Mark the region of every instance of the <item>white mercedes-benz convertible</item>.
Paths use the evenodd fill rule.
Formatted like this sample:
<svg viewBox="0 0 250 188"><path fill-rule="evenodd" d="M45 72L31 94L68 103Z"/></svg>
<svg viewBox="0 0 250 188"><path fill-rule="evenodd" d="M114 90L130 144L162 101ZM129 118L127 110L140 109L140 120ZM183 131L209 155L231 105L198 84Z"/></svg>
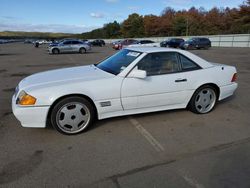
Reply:
<svg viewBox="0 0 250 188"><path fill-rule="evenodd" d="M51 124L58 131L65 134L75 134L85 130L88 126L92 124L95 118L100 119L126 115L159 111L173 109L188 108L195 113L204 114L210 112L214 107L216 102L232 95L237 88L236 77L236 67L220 64L211 63L189 52L181 50L164 48L143 47L141 48L130 48L124 49L96 65L91 65L54 70L35 74L23 79L16 88L12 101L12 105L13 113L21 123L23 127L35 127L44 128L47 124Z"/></svg>

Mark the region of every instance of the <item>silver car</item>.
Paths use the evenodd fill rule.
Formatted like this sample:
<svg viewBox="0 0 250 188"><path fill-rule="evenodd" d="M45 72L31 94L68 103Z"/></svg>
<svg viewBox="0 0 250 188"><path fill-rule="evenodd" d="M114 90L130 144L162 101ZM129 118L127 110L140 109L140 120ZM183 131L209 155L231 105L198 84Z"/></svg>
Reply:
<svg viewBox="0 0 250 188"><path fill-rule="evenodd" d="M91 50L91 46L79 40L65 40L54 46L52 46L48 48L49 53L52 54L67 53L71 53L73 52L78 53L82 53L82 54L87 52L87 51Z"/></svg>

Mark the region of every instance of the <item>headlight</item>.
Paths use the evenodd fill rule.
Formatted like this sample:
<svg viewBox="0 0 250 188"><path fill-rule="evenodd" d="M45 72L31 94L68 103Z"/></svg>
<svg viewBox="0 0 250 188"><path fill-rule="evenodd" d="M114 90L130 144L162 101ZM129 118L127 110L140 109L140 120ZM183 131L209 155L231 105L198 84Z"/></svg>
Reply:
<svg viewBox="0 0 250 188"><path fill-rule="evenodd" d="M24 91L21 91L18 96L17 99L16 103L20 105L24 105L22 106L29 105L34 105L36 102L36 98L28 94Z"/></svg>

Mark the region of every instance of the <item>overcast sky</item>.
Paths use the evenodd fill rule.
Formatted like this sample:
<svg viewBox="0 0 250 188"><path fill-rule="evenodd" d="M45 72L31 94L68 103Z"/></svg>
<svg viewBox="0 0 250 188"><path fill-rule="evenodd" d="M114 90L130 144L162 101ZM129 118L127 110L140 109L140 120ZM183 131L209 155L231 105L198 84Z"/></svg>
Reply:
<svg viewBox="0 0 250 188"><path fill-rule="evenodd" d="M237 7L244 2L241 0L0 0L0 31L10 30L15 31L31 31L54 32L79 33L85 32L103 26L103 24L116 20L120 22L127 18L128 15L135 12L142 15L151 14L159 15L165 7L169 6L177 10L184 9L188 9L193 6L198 8L203 7L208 10L215 6L220 7Z"/></svg>

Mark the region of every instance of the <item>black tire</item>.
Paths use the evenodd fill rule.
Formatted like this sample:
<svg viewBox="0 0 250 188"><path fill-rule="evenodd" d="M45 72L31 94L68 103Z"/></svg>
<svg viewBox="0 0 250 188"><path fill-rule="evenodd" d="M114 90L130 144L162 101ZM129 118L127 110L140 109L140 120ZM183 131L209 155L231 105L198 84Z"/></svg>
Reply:
<svg viewBox="0 0 250 188"><path fill-rule="evenodd" d="M86 99L82 97L74 96L70 97L68 97L63 99L56 103L51 112L50 121L52 126L59 132L63 134L69 135L73 135L78 134L84 131L91 125L92 125L95 118L95 111L93 105ZM76 105L82 105L87 108L85 109L87 110L81 109L80 110L82 114L82 110L84 110L85 115L87 115L89 119L88 119L86 123L84 121L86 120L80 118L73 112L74 115L70 114L64 115L63 120L66 115L67 116L71 116L70 121L69 118L65 118L67 122L71 122L75 123L74 121L75 117L77 121L78 119L80 123L82 122L81 126L77 123L76 123L79 129L75 130L72 130L76 127L69 124L63 125L65 126L60 125L60 122L63 109L68 108L70 107L69 111L71 111L74 104L76 109ZM75 115L74 119L73 118Z"/></svg>
<svg viewBox="0 0 250 188"><path fill-rule="evenodd" d="M79 49L79 53L83 54L86 53L86 49L82 47L82 48Z"/></svg>
<svg viewBox="0 0 250 188"><path fill-rule="evenodd" d="M213 87L209 85L206 85L202 86L195 91L190 101L189 102L188 106L189 110L193 112L193 113L200 114L205 114L211 112L215 107L218 99L218 95L217 90ZM215 102L208 108L212 108L207 110L209 111L207 111L201 112L198 108L196 103L199 96L198 96L200 92L205 91L205 90L209 90L214 92L215 96L214 96L215 98L213 102Z"/></svg>
<svg viewBox="0 0 250 188"><path fill-rule="evenodd" d="M52 50L52 54L59 54L60 53L59 49L55 48Z"/></svg>

